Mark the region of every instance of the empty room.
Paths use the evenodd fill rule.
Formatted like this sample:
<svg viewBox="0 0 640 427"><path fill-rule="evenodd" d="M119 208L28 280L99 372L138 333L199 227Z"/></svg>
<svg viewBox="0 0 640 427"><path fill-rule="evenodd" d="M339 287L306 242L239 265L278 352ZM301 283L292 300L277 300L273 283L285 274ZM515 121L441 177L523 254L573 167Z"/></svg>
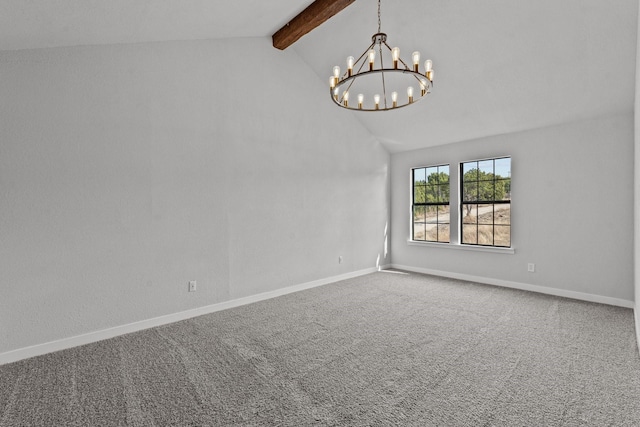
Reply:
<svg viewBox="0 0 640 427"><path fill-rule="evenodd" d="M0 427L27 426L640 426L640 99L639 0L542 0L535 2L499 0L108 0L0 0Z"/></svg>

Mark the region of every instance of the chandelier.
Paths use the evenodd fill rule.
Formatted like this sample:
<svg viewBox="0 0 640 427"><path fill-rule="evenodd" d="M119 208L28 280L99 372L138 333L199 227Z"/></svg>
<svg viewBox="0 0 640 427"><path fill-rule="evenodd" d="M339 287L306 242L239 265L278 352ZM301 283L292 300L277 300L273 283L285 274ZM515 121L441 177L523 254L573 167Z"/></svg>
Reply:
<svg viewBox="0 0 640 427"><path fill-rule="evenodd" d="M381 31L380 0L378 0L378 32L372 36L372 42L357 60L352 56L347 57L347 70L342 75L339 66L333 66L333 74L330 78L330 90L331 98L335 104L343 108L359 111L387 111L411 105L425 97L429 94L433 85L434 72L430 58L424 62L424 71L420 71L420 52L416 51L411 54L412 64L411 68L400 56L400 51L398 47L391 48L387 42L387 35ZM357 94L355 101L351 94ZM398 94L401 89L402 95Z"/></svg>

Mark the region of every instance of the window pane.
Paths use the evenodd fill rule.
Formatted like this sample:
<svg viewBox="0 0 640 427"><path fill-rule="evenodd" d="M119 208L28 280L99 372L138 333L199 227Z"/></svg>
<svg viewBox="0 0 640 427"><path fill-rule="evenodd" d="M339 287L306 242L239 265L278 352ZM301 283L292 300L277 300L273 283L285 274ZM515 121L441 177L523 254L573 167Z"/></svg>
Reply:
<svg viewBox="0 0 640 427"><path fill-rule="evenodd" d="M426 222L431 223L436 223L437 221L437 212L438 206L427 206L426 218Z"/></svg>
<svg viewBox="0 0 640 427"><path fill-rule="evenodd" d="M495 191L496 191L494 200L507 200L509 199L509 195L507 193L507 189L509 188L509 184L508 180L500 179L496 181L495 186Z"/></svg>
<svg viewBox="0 0 640 427"><path fill-rule="evenodd" d="M437 184L438 182L438 171L437 173L438 168L436 167L428 167L426 170L426 176L427 182L433 184Z"/></svg>
<svg viewBox="0 0 640 427"><path fill-rule="evenodd" d="M477 214L477 220L478 224L493 225L493 218L494 204L484 204L482 205L478 205Z"/></svg>
<svg viewBox="0 0 640 427"><path fill-rule="evenodd" d="M497 204L494 208L494 220L495 224L503 224L510 225L510 204Z"/></svg>
<svg viewBox="0 0 640 427"><path fill-rule="evenodd" d="M447 242L447 244L450 240L450 228L449 224L442 224L438 225L438 242Z"/></svg>
<svg viewBox="0 0 640 427"><path fill-rule="evenodd" d="M424 240L425 232L425 224L423 223L415 223L414 221L413 232L413 240Z"/></svg>
<svg viewBox="0 0 640 427"><path fill-rule="evenodd" d="M425 188L426 194L425 199L427 203L436 203L437 201L437 196L438 186L434 184L429 183Z"/></svg>
<svg viewBox="0 0 640 427"><path fill-rule="evenodd" d="M425 203L426 201L426 196L425 198L426 192L426 187L417 185L414 188L414 204L421 203Z"/></svg>
<svg viewBox="0 0 640 427"><path fill-rule="evenodd" d="M508 158L495 159L495 173L496 177L507 178L511 178L511 160L512 159Z"/></svg>
<svg viewBox="0 0 640 427"><path fill-rule="evenodd" d="M444 205L442 206L438 206L438 223L441 224L446 224L450 223L450 206L448 205Z"/></svg>
<svg viewBox="0 0 640 427"><path fill-rule="evenodd" d="M510 200L511 192L511 179L496 180L496 200Z"/></svg>
<svg viewBox="0 0 640 427"><path fill-rule="evenodd" d="M463 185L463 195L462 200L465 201L474 201L478 200L477 194L478 188L478 183L474 182L465 182Z"/></svg>
<svg viewBox="0 0 640 427"><path fill-rule="evenodd" d="M511 247L510 240L510 226L495 226L495 232L494 245L496 246Z"/></svg>
<svg viewBox="0 0 640 427"><path fill-rule="evenodd" d="M493 225L478 225L478 245L494 245L493 238Z"/></svg>
<svg viewBox="0 0 640 427"><path fill-rule="evenodd" d="M467 224L463 224L463 230L462 243L471 244L477 244L477 226L475 225Z"/></svg>
<svg viewBox="0 0 640 427"><path fill-rule="evenodd" d="M481 179L486 179L493 178L494 171L493 168L493 160L483 160L485 161L480 161L479 160L478 165L480 172ZM486 175L491 175L491 177L490 177Z"/></svg>
<svg viewBox="0 0 640 427"><path fill-rule="evenodd" d="M475 171L472 175L477 176L475 172L477 172L477 168L478 168L477 162L466 162L468 163L463 163L463 174L466 180L466 178L468 173ZM473 179L478 179L474 177Z"/></svg>
<svg viewBox="0 0 640 427"><path fill-rule="evenodd" d="M422 183L426 181L425 178L425 170L424 168L420 168L418 169L414 169L414 182L417 183Z"/></svg>
<svg viewBox="0 0 640 427"><path fill-rule="evenodd" d="M437 201L440 203L449 203L450 189L449 185L447 184L445 185L439 185L437 191L438 189L438 196Z"/></svg>
<svg viewBox="0 0 640 427"><path fill-rule="evenodd" d="M440 166L439 169L439 173L440 181L439 179L440 184L448 184L449 182L450 169L449 165L444 165L446 166Z"/></svg>
<svg viewBox="0 0 640 427"><path fill-rule="evenodd" d="M424 222L425 220L425 206L414 206L414 221L417 222Z"/></svg>
<svg viewBox="0 0 640 427"><path fill-rule="evenodd" d="M494 199L495 191L495 181L480 181L477 183L478 189L478 200L483 201L492 201L496 199Z"/></svg>
<svg viewBox="0 0 640 427"><path fill-rule="evenodd" d="M476 224L477 222L477 205L471 204L463 204L462 214L463 218L463 224Z"/></svg>
<svg viewBox="0 0 640 427"><path fill-rule="evenodd" d="M425 240L430 241L437 241L437 225L435 224L426 224L425 229L426 231L425 236Z"/></svg>

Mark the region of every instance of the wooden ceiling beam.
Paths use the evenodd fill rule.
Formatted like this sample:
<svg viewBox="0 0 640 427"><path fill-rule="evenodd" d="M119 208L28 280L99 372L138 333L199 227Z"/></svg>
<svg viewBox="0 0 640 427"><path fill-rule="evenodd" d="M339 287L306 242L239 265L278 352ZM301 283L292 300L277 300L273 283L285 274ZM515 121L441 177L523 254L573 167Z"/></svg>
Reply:
<svg viewBox="0 0 640 427"><path fill-rule="evenodd" d="M341 11L356 0L316 0L283 27L272 35L273 47L283 50L290 46L303 36L311 31Z"/></svg>

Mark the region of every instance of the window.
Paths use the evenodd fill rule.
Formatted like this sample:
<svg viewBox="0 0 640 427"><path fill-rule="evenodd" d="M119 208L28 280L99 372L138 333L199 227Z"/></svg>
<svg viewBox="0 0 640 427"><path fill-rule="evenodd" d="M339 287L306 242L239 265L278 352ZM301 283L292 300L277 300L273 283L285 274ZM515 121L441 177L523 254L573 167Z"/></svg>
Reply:
<svg viewBox="0 0 640 427"><path fill-rule="evenodd" d="M440 165L413 169L413 194L412 213L413 217L412 228L412 239L418 241L441 242L449 242L450 237L450 206L449 165Z"/></svg>
<svg viewBox="0 0 640 427"><path fill-rule="evenodd" d="M465 162L460 165L461 206L460 210L461 224L461 244L506 247L511 247L510 221L511 215L510 201L511 197L511 161L509 157Z"/></svg>

